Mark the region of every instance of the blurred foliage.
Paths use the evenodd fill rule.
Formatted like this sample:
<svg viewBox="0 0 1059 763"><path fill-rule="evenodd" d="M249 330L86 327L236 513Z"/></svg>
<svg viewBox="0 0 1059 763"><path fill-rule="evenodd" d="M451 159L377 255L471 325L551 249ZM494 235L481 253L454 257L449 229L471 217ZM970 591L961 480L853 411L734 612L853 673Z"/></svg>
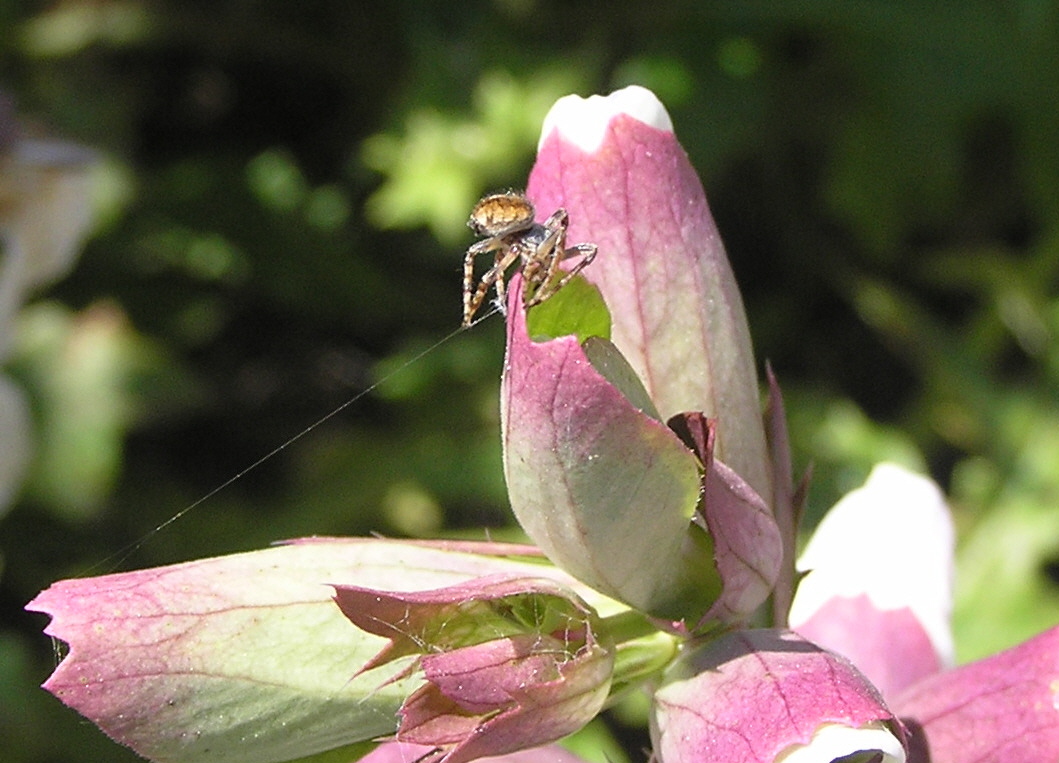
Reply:
<svg viewBox="0 0 1059 763"><path fill-rule="evenodd" d="M814 464L811 521L883 457L928 470L950 493L961 531L957 639L961 660L1005 647L1059 620L1059 6L1054 0L893 2L614 3L499 0L490 3L182 0L63 0L0 5L0 82L41 125L98 149L105 158L95 182L100 223L76 270L23 315L17 353L7 367L33 398L37 431L36 467L20 501L0 523L0 746L11 763L132 759L35 687L54 659L24 601L55 579L245 550L301 534L512 534L500 468L497 398L503 336L498 319L457 334L465 213L481 192L524 183L544 111L561 93L602 93L635 81L659 92L702 179L744 292L759 357L771 361L785 387L798 465ZM612 731L637 751L636 730L615 720Z"/></svg>

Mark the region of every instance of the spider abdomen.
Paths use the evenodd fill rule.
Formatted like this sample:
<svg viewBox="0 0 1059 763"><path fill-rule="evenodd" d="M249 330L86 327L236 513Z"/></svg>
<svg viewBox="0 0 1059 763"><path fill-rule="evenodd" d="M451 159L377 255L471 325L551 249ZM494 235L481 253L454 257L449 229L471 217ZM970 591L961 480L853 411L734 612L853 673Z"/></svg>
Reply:
<svg viewBox="0 0 1059 763"><path fill-rule="evenodd" d="M504 236L531 227L535 219L535 207L525 195L517 192L504 192L485 196L473 208L467 224L478 236L497 237Z"/></svg>

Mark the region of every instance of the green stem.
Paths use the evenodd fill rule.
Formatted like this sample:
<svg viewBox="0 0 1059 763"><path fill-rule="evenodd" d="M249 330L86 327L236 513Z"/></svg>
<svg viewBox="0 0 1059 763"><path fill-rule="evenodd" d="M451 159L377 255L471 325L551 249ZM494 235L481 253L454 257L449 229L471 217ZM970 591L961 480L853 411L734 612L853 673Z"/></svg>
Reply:
<svg viewBox="0 0 1059 763"><path fill-rule="evenodd" d="M633 610L627 610L617 614L602 618L600 622L600 632L604 634L616 644L620 644L654 634L660 630L654 625L640 612Z"/></svg>

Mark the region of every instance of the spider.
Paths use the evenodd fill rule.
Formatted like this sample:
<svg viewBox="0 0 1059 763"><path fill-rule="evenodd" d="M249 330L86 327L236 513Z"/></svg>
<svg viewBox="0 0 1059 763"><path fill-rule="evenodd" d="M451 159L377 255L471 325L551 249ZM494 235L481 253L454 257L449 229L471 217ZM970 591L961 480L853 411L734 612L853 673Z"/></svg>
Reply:
<svg viewBox="0 0 1059 763"><path fill-rule="evenodd" d="M556 293L594 259L598 247L594 244L581 244L566 248L566 236L569 220L565 209L556 210L543 224L535 223L535 207L523 193L510 191L485 196L473 208L467 225L482 239L471 246L465 255L463 293L463 327L468 327L491 287L495 284L497 305L502 311L506 303L504 274L514 264L520 263L524 284L523 304L527 309L541 303ZM473 271L475 256L496 251L494 264L482 277L475 288ZM568 271L562 271L559 264L562 260L582 254L582 259Z"/></svg>

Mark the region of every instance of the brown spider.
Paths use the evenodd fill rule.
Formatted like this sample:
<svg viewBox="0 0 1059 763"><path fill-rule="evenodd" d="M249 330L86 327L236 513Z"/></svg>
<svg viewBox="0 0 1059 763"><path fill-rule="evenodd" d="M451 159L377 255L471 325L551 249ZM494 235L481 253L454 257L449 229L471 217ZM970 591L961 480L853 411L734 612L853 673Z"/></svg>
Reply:
<svg viewBox="0 0 1059 763"><path fill-rule="evenodd" d="M506 304L504 273L514 264L520 263L524 283L523 302L527 309L544 301L556 293L594 259L598 247L594 244L581 244L566 248L566 235L569 222L565 209L556 210L543 224L535 223L535 209L527 197L518 191L486 195L474 206L467 224L482 239L471 246L465 255L463 294L463 326L468 327L488 292L495 283L497 305L502 312ZM474 258L479 254L496 251L494 265L483 275L476 288L474 284ZM558 266L561 261L580 254L584 257L566 273Z"/></svg>

